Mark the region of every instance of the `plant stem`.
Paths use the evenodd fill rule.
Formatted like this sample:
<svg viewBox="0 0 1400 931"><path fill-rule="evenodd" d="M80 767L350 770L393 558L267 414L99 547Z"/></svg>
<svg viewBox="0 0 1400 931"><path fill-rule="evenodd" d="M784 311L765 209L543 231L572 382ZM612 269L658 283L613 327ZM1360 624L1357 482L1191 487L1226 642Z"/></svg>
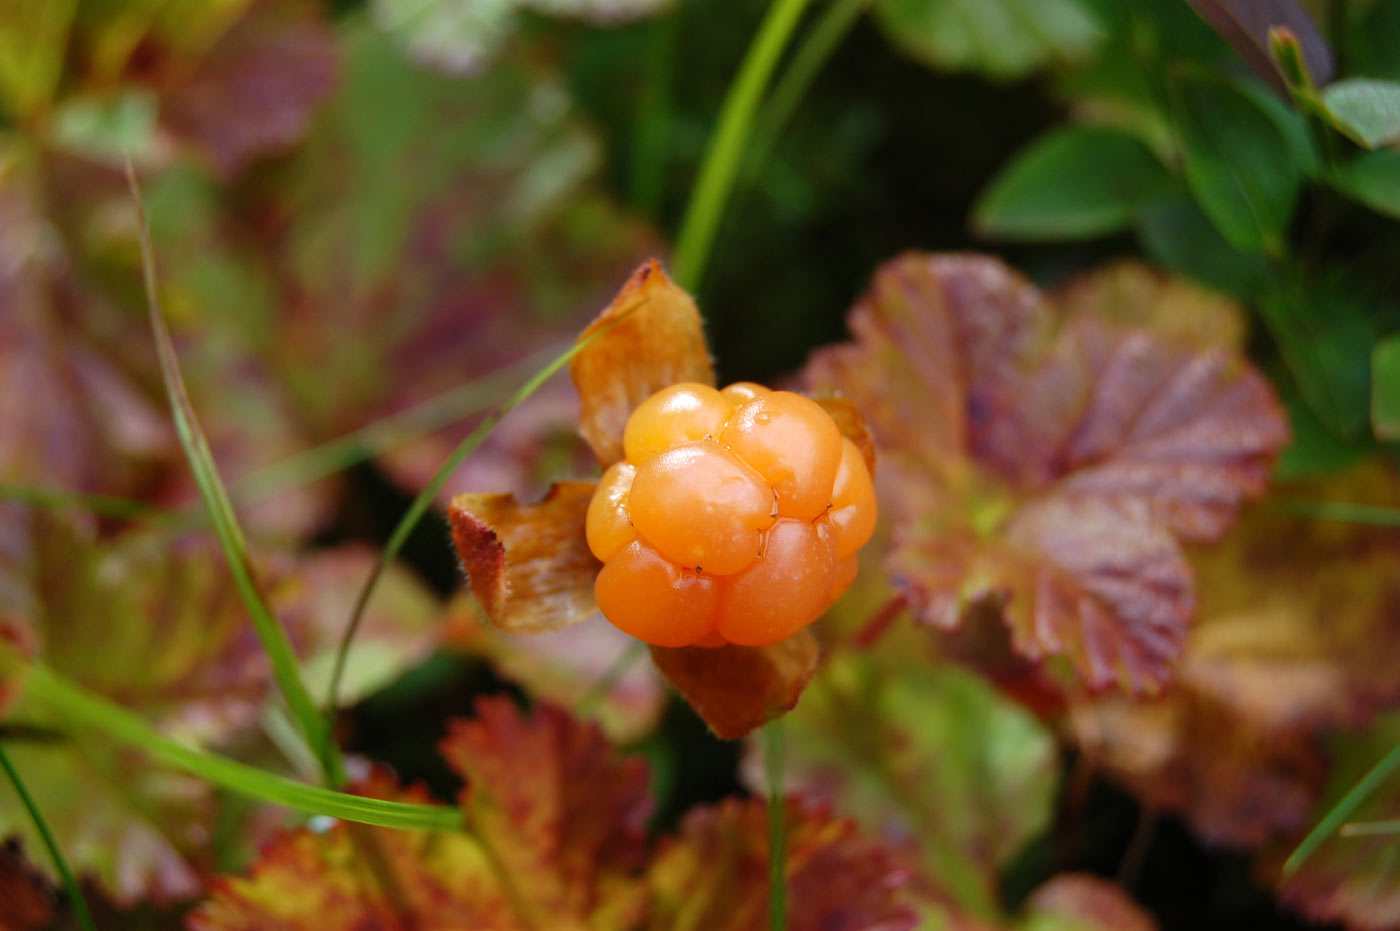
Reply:
<svg viewBox="0 0 1400 931"><path fill-rule="evenodd" d="M641 657L644 651L643 641L634 640L625 648L590 686L579 699L575 707L576 713L581 717L590 714L598 703L604 700L612 689Z"/></svg>
<svg viewBox="0 0 1400 931"><path fill-rule="evenodd" d="M96 931L96 927L82 892L63 855L46 821L0 742L0 767L4 770L47 849L73 907L79 925L86 931Z"/></svg>
<svg viewBox="0 0 1400 931"><path fill-rule="evenodd" d="M460 830L464 824L460 810L450 807L413 804L362 797L287 779L246 764L183 744L166 736L132 712L78 686L42 665L33 664L23 671L25 694L48 704L74 724L143 750L156 760L228 790L313 815L322 815L360 823L406 829L435 830Z"/></svg>
<svg viewBox="0 0 1400 931"><path fill-rule="evenodd" d="M1303 517L1340 522L1378 526L1400 526L1400 509L1388 507L1345 502L1299 499L1282 499L1272 503L1280 510Z"/></svg>
<svg viewBox="0 0 1400 931"><path fill-rule="evenodd" d="M234 581L270 661L277 684L312 747L317 747L321 765L329 782L338 785L345 781L343 760L328 734L323 734L324 723L301 678L297 657L283 628L267 604L256 582L246 540L185 386L172 339L159 303L154 254L140 191L133 167L128 159L126 169L131 198L137 214L143 272L150 321L176 428Z"/></svg>
<svg viewBox="0 0 1400 931"><path fill-rule="evenodd" d="M763 732L764 736L765 769L768 786L769 857L769 909L770 931L787 931L786 901L786 852L785 823L782 786L784 759L783 732L781 718L766 725Z"/></svg>
<svg viewBox="0 0 1400 931"><path fill-rule="evenodd" d="M774 0L743 60L737 77L727 92L720 114L718 128L707 150L678 235L675 259L675 277L680 286L694 292L700 283L719 222L732 187L757 105L779 58L810 0Z"/></svg>

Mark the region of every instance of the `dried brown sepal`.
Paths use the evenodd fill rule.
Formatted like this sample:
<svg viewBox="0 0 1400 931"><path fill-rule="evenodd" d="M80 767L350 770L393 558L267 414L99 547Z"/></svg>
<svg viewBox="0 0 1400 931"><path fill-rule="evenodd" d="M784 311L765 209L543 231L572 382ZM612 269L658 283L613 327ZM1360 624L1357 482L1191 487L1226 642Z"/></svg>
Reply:
<svg viewBox="0 0 1400 931"><path fill-rule="evenodd" d="M633 410L657 390L679 382L714 383L714 372L705 340L702 318L690 296L668 279L659 262L652 258L637 269L610 304L578 337L579 342L598 336L571 361L570 373L582 403L580 431L604 467L623 459L623 430Z"/></svg>
<svg viewBox="0 0 1400 931"><path fill-rule="evenodd" d="M746 647L731 645L719 648L690 647L670 648L651 646L650 651L656 666L720 739L737 739L794 707L816 668L820 650L810 630L805 630L779 643L763 647Z"/></svg>
<svg viewBox="0 0 1400 931"><path fill-rule="evenodd" d="M875 473L876 459L876 447L870 431L856 406L849 400L841 396L828 394L816 396L812 399L825 409L835 422L843 437L852 441L860 451L868 469L873 477Z"/></svg>
<svg viewBox="0 0 1400 931"><path fill-rule="evenodd" d="M492 624L511 633L538 633L572 625L597 611L592 589L600 565L588 548L585 536L585 516L595 485L584 481L568 481L555 484L543 500L533 505L520 505L511 494L464 493L453 498L449 511L454 544L474 592Z"/></svg>

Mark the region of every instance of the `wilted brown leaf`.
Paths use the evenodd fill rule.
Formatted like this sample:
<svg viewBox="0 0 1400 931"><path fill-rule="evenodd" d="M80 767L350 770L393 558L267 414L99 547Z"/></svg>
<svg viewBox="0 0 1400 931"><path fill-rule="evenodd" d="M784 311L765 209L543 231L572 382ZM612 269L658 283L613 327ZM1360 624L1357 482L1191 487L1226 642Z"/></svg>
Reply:
<svg viewBox="0 0 1400 931"><path fill-rule="evenodd" d="M686 817L679 836L662 847L647 876L654 908L645 927L654 931L760 931L768 926L768 817L764 801L755 798L744 801L730 799L717 807L697 810ZM881 847L860 836L852 822L832 816L828 810L791 799L784 806L786 852L785 875L788 899L787 927L793 931L895 931L917 927L918 919L905 890L910 872Z"/></svg>
<svg viewBox="0 0 1400 931"><path fill-rule="evenodd" d="M449 512L455 547L474 592L493 624L512 633L532 633L558 629L572 624L597 611L592 586L600 565L588 548L584 532L586 511L595 485L591 482L571 481L556 484L540 503L521 507L510 494L462 494L453 499Z"/></svg>
<svg viewBox="0 0 1400 931"><path fill-rule="evenodd" d="M865 417L881 454L880 493L895 522L888 568L922 623L956 630L972 611L999 610L1012 630L1015 648L1032 660L1064 655L1092 688L1154 692L1168 680L1194 610L1193 581L1177 540L1219 538L1229 526L1242 499L1262 493L1274 455L1288 437L1285 419L1266 382L1233 352L1238 312L1189 288L1131 268L1117 267L1068 289L1058 303L1043 298L1026 282L994 259L910 254L886 264L849 318L855 341L816 354L804 374L809 387L842 392ZM1220 337L1205 335L1223 319L1237 319Z"/></svg>
<svg viewBox="0 0 1400 931"><path fill-rule="evenodd" d="M1291 516L1275 505L1253 505L1222 544L1192 549L1192 566L1200 584L1200 619L1187 640L1175 689L1156 702L1140 703L1110 698L1076 705L1069 718L1071 732L1089 757L1154 805L1182 814L1198 834L1214 842L1252 846L1304 830L1326 769L1319 739L1335 729L1358 727L1400 698L1400 673L1391 660L1400 642L1400 531ZM1280 494L1400 504L1400 482L1388 471L1373 467L1320 485L1284 487Z"/></svg>
<svg viewBox="0 0 1400 931"><path fill-rule="evenodd" d="M569 370L582 402L580 431L604 467L623 459L622 432L633 410L657 390L683 381L714 384L714 373L704 335L703 323L693 300L668 278L654 258L637 269L615 298L579 336L579 341L593 339L573 360Z"/></svg>
<svg viewBox="0 0 1400 931"><path fill-rule="evenodd" d="M851 440L860 451L868 469L874 476L876 464L876 449L871 433L854 404L844 397L833 395L824 395L813 399L823 407L836 423L843 437Z"/></svg>
<svg viewBox="0 0 1400 931"><path fill-rule="evenodd" d="M816 668L820 648L810 630L803 631L779 643L763 647L726 646L718 648L693 647L671 648L651 646L651 655L658 668L716 734L723 739L737 739L794 707Z"/></svg>

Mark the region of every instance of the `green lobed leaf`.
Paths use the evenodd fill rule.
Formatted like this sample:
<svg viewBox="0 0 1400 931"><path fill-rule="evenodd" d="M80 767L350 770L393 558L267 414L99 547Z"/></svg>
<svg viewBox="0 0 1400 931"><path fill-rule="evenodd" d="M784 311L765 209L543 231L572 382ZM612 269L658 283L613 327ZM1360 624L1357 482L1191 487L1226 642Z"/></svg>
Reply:
<svg viewBox="0 0 1400 931"><path fill-rule="evenodd" d="M917 646L905 643L881 654L844 654L834 659L808 689L800 705L783 720L787 733L783 788L832 803L875 833L908 839L931 882L972 913L985 918L994 914L997 871L1032 837L1048 826L1057 780L1057 757L1053 736L1030 715L1004 699L977 676L951 664L930 663ZM757 789L766 784L757 743L751 741L745 771L748 782Z"/></svg>
<svg viewBox="0 0 1400 931"><path fill-rule="evenodd" d="M1104 37L1104 29L1092 11L1078 0L875 0L874 11L879 24L894 43L907 54L931 66L944 69L980 71L998 79L1019 78L1051 62L1080 60L1089 56Z"/></svg>
<svg viewBox="0 0 1400 931"><path fill-rule="evenodd" d="M1169 173L1142 142L1123 132L1106 127L1070 126L1050 131L1014 157L985 190L974 209L973 225L982 235L1019 239L1060 239L1087 238L1113 233L1128 226L1145 208L1170 195L1177 186Z"/></svg>
<svg viewBox="0 0 1400 931"><path fill-rule="evenodd" d="M1210 77L1187 74L1173 88L1173 118L1188 185L1201 208L1231 245L1244 252L1280 254L1303 175L1287 135L1250 96L1229 83Z"/></svg>
<svg viewBox="0 0 1400 931"><path fill-rule="evenodd" d="M1373 432L1378 439L1387 440L1400 439L1400 335L1393 335L1377 343L1371 355L1371 423Z"/></svg>
<svg viewBox="0 0 1400 931"><path fill-rule="evenodd" d="M1400 219L1400 151L1383 149L1363 153L1335 167L1328 176L1328 181L1336 190L1382 214Z"/></svg>
<svg viewBox="0 0 1400 931"><path fill-rule="evenodd" d="M1321 96L1327 114L1335 128L1363 146L1373 149L1400 139L1400 82L1365 78L1352 78L1334 83L1323 90Z"/></svg>

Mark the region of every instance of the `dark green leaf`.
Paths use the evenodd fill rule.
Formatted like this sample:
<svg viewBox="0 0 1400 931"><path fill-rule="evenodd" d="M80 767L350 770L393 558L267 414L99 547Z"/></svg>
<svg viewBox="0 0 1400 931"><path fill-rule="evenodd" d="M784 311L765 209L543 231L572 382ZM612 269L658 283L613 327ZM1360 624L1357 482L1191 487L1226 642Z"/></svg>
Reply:
<svg viewBox="0 0 1400 931"><path fill-rule="evenodd" d="M1365 147L1374 148L1400 139L1400 82L1360 78L1338 81L1323 90L1322 99L1329 117L1338 130Z"/></svg>
<svg viewBox="0 0 1400 931"><path fill-rule="evenodd" d="M1173 114L1188 184L1204 212L1234 248L1248 252L1280 253L1303 174L1286 134L1250 96L1230 84L1210 78L1186 76L1175 89Z"/></svg>
<svg viewBox="0 0 1400 931"><path fill-rule="evenodd" d="M1370 396L1370 374L1361 359L1369 358L1375 340L1363 301L1338 283L1289 284L1267 292L1260 300L1259 308L1305 401L1327 429L1344 438L1357 437L1366 428Z"/></svg>
<svg viewBox="0 0 1400 931"><path fill-rule="evenodd" d="M1328 179L1336 190L1382 214L1400 218L1400 152L1388 149L1363 153L1334 169Z"/></svg>
<svg viewBox="0 0 1400 931"><path fill-rule="evenodd" d="M1371 398L1371 420L1373 431L1377 438L1385 440L1400 440L1400 335L1392 335L1377 344L1371 356L1372 393Z"/></svg>
<svg viewBox="0 0 1400 931"><path fill-rule="evenodd" d="M1213 288L1243 299L1252 299L1269 274L1269 263L1260 255L1240 252L1227 243L1209 220L1194 203L1183 200L1154 206L1140 217L1137 228L1143 249L1152 261L1170 271L1192 278Z"/></svg>
<svg viewBox="0 0 1400 931"><path fill-rule="evenodd" d="M875 0L874 13L887 34L907 54L934 67L952 70L977 70L998 78L1018 78L1052 61L1083 59L1103 38L1102 26L1078 0Z"/></svg>
<svg viewBox="0 0 1400 931"><path fill-rule="evenodd" d="M1034 239L1087 238L1115 232L1129 225L1143 208L1174 191L1174 180L1149 149L1134 137L1110 128L1073 126L1053 130L1016 156L987 189L975 209L973 223L982 234L1011 238Z"/></svg>

